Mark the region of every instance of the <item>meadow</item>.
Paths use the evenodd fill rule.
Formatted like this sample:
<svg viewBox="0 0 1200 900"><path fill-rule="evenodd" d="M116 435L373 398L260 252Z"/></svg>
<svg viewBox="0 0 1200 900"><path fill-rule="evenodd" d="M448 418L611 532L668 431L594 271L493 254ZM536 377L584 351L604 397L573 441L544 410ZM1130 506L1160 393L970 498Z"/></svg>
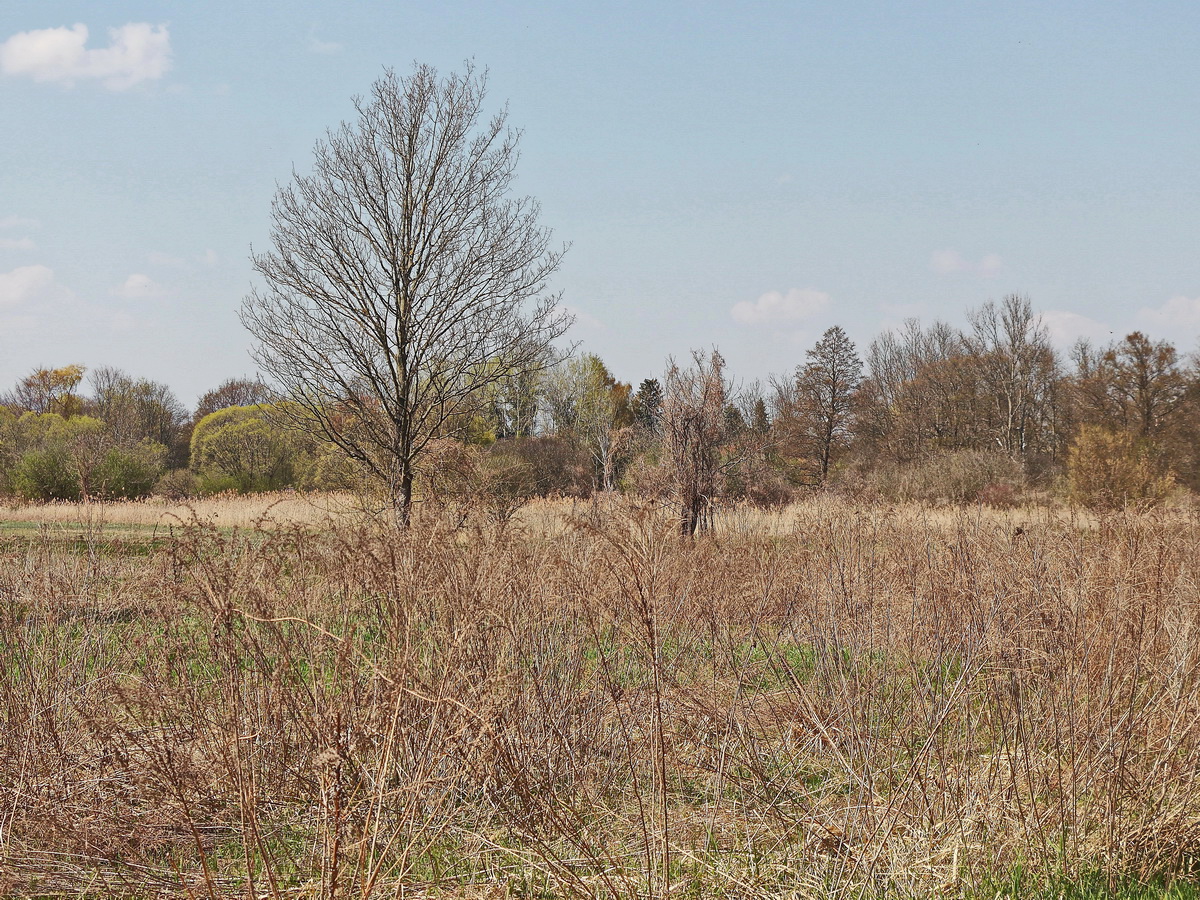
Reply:
<svg viewBox="0 0 1200 900"><path fill-rule="evenodd" d="M686 541L664 511L630 500L530 504L509 522L423 510L409 533L386 529L345 498L279 495L245 500L3 508L0 525L0 893L48 896L339 897L806 897L1195 896L1200 869L1200 520L1188 509L1085 514L1067 508L896 507L822 496L774 511L725 510L711 533Z"/></svg>

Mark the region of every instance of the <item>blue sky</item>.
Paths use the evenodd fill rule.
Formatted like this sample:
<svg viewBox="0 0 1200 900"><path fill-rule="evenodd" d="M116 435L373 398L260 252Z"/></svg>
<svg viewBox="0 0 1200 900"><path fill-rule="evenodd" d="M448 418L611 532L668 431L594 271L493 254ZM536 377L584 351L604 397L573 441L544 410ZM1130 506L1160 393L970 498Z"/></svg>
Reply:
<svg viewBox="0 0 1200 900"><path fill-rule="evenodd" d="M266 245L274 186L308 165L314 140L342 120L386 65L406 73L416 60L454 71L468 58L489 69L492 109L508 101L511 123L524 130L518 189L541 200L544 224L572 246L554 283L578 318L573 334L625 381L657 375L666 357L716 344L736 377L749 380L792 369L825 328L840 323L860 345L909 316L964 323L966 310L1013 292L1028 294L1062 347L1081 334L1102 342L1139 328L1193 352L1200 336L1200 82L1196 74L1200 6L1190 3L567 3L67 2L5 3L0 26L0 390L40 365L113 365L170 384L185 403L229 376L254 372L236 310L251 283L250 247Z"/></svg>

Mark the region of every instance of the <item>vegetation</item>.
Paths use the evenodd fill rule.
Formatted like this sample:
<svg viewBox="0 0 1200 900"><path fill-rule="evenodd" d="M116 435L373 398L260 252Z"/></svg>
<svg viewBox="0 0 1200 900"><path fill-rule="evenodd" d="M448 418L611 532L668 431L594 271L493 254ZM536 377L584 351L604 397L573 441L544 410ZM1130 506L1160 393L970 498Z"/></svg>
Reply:
<svg viewBox="0 0 1200 900"><path fill-rule="evenodd" d="M475 510L464 529L427 507L405 534L343 514L322 524L228 531L195 520L147 543L90 525L59 538L46 530L0 538L0 780L7 797L0 867L5 893L231 896L942 896L1193 896L1200 842L1200 686L1197 522L1181 513L1119 511L1088 520L1042 511L992 513L849 503L826 497L766 517L745 511L719 521L712 536L680 537L675 515L626 501L546 508L502 527Z"/></svg>
<svg viewBox="0 0 1200 900"><path fill-rule="evenodd" d="M263 282L242 307L269 380L229 378L187 411L167 386L111 368L37 368L0 399L0 895L252 897L1196 897L1200 865L1200 361L1138 331L1099 349L1081 341L1064 360L1026 297L1012 295L969 312L967 329L912 321L859 349L836 325L770 386L736 384L715 346L634 385L619 380L598 356L554 351L569 322L545 287L560 262L531 198L512 199L518 135L481 114L486 78L418 69L406 79L387 72L347 124L317 145L315 167L276 194L271 249L252 258Z"/></svg>
<svg viewBox="0 0 1200 900"><path fill-rule="evenodd" d="M386 492L399 528L410 522L416 471L436 440L468 433L484 394L502 381L519 381L548 366L552 344L571 324L545 289L562 255L550 249L550 233L539 225L536 201L511 196L520 136L507 127L505 113L483 119L486 77L472 71L442 78L429 66L418 66L410 77L389 72L373 84L370 99L356 101L357 121L332 132L316 146L314 169L278 191L272 209L272 249L252 257L264 285L246 298L241 319L257 340L256 358L289 402L276 408L340 449Z"/></svg>

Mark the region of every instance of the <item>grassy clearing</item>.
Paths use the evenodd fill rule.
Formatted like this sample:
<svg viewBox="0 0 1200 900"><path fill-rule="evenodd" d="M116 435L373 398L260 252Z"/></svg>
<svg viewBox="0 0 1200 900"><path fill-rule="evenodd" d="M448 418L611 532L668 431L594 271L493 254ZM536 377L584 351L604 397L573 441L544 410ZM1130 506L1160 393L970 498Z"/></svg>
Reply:
<svg viewBox="0 0 1200 900"><path fill-rule="evenodd" d="M0 546L0 892L48 894L526 897L595 896L775 897L834 896L1194 897L1200 856L1200 528L1179 513L1080 518L1050 510L996 513L857 506L825 500L767 515L731 517L711 536L685 543L659 514L622 502L533 506L505 529L478 522L453 530L430 517L404 536L350 518L274 520L270 528L226 530L198 515L137 550L106 528L139 525L134 513L115 513L80 542L23 536Z"/></svg>

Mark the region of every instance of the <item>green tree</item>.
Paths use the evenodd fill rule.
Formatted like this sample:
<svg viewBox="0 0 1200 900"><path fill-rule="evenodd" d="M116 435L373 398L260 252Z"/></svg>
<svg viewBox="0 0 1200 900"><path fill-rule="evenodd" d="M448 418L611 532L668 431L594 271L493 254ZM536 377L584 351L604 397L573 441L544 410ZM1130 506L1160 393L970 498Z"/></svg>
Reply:
<svg viewBox="0 0 1200 900"><path fill-rule="evenodd" d="M568 437L587 452L593 460L595 485L599 490L613 491L629 442L628 430L635 420L630 402L631 386L616 379L597 355L585 354L581 357L561 363L544 376L541 394L552 431L557 435Z"/></svg>
<svg viewBox="0 0 1200 900"><path fill-rule="evenodd" d="M269 416L267 408L257 406L227 407L210 414L195 425L191 443L191 465L201 478L205 489L209 491L228 489L242 493L278 489L292 485L295 479L295 469L303 440L294 430L280 426Z"/></svg>

